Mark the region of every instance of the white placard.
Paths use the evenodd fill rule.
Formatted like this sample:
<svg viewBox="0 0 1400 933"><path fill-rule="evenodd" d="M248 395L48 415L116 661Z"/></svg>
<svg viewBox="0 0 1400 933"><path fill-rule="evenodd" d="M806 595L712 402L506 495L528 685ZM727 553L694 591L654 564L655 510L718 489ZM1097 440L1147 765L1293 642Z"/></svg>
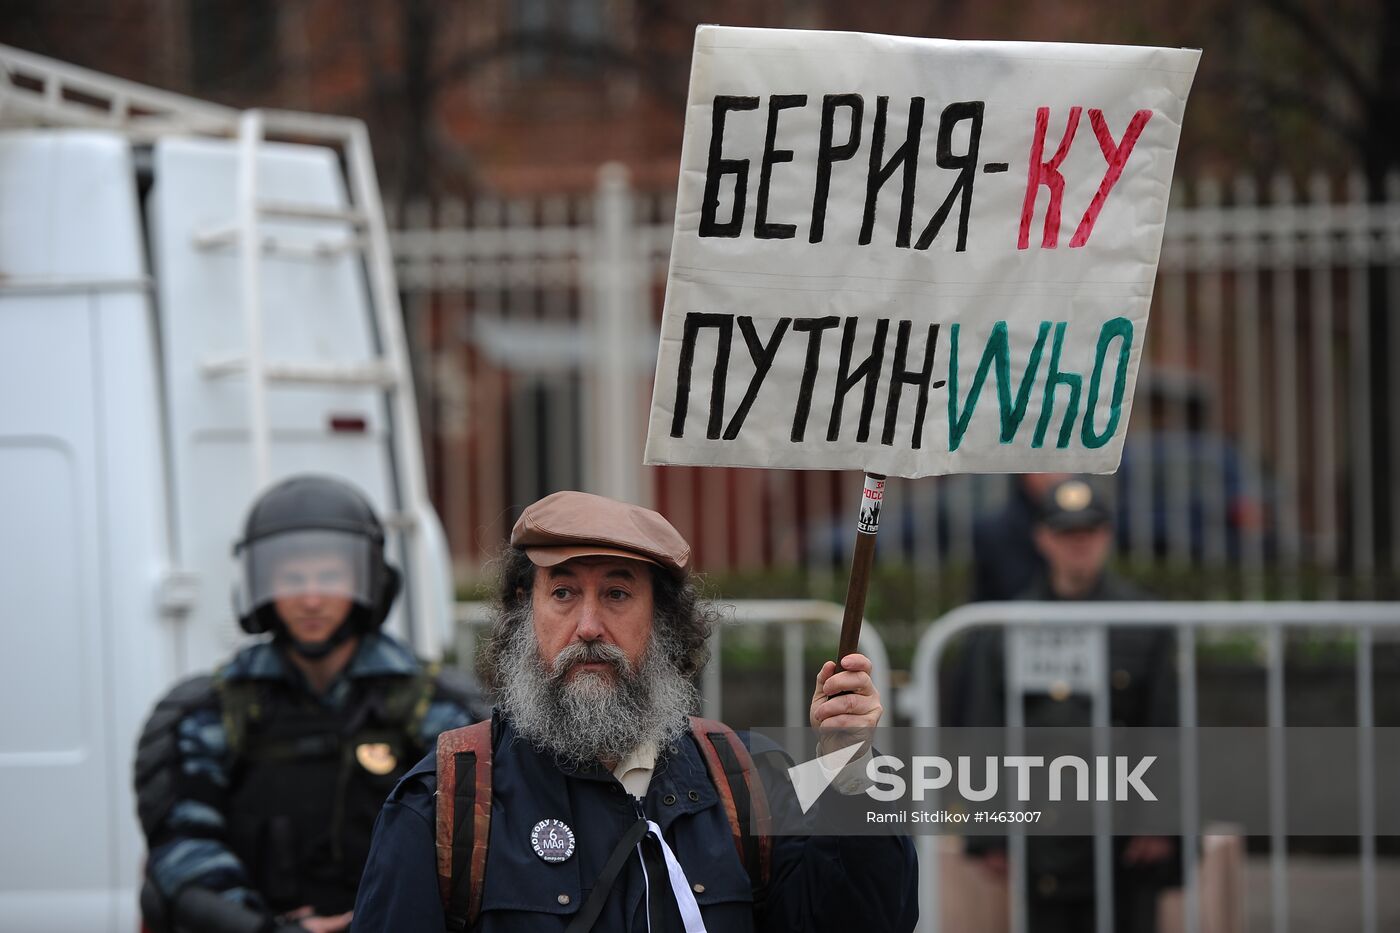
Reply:
<svg viewBox="0 0 1400 933"><path fill-rule="evenodd" d="M1013 628L1008 634L1011 663L1009 687L1014 694L1046 694L1062 699L1070 694L1092 696L1097 685L1104 681L1105 636L1102 629L1070 627Z"/></svg>
<svg viewBox="0 0 1400 933"><path fill-rule="evenodd" d="M1194 50L1037 43L959 42L862 34L704 26L696 35L663 325L646 455L648 463L861 470L910 477L953 472L1112 471L1118 465L1144 339L1182 116L1200 53Z"/></svg>

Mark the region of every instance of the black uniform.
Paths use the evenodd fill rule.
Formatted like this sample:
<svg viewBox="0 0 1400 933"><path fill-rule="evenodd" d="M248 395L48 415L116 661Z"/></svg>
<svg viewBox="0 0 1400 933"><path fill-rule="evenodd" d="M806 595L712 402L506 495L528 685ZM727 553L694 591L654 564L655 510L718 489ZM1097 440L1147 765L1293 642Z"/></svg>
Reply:
<svg viewBox="0 0 1400 933"><path fill-rule="evenodd" d="M1167 628L1109 630L1110 724L1114 726L1176 726L1177 700L1173 634ZM1027 839L1029 929L1035 933L1054 931L1077 933L1094 929L1093 837L1055 837L1030 835ZM959 726L1005 726L1005 685L1004 634L1000 629L978 629L967 637L963 664L967 673ZM1114 838L1114 890L1115 930L1148 933L1155 928L1156 899L1163 888L1179 883L1179 856L1155 865L1126 867L1122 860L1127 837ZM1047 694L1026 696L1023 701L1025 727L1091 726L1091 699L1087 695L1072 693L1058 699ZM1083 601L1140 601L1151 597L1132 585L1107 573ZM1006 846L1002 837L972 836L967 839L967 852L977 855ZM1057 601L1048 584L1042 579L1023 595L1024 600Z"/></svg>
<svg viewBox="0 0 1400 933"><path fill-rule="evenodd" d="M184 682L163 699L149 719L139 745L135 776L141 820L149 843L148 879L167 904L189 886L204 888L267 917L310 904L320 916L350 911L368 850L372 826L385 797L408 768L430 750L439 732L473 721L466 684L454 685L424 669L404 646L384 634L365 634L349 666L321 697L312 693L296 667L270 642L243 649L215 675Z"/></svg>

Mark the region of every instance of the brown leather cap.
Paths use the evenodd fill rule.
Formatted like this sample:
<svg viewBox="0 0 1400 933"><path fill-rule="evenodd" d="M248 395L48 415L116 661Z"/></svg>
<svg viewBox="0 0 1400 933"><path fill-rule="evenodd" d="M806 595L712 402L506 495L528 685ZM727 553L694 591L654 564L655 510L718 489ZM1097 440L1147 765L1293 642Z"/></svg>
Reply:
<svg viewBox="0 0 1400 933"><path fill-rule="evenodd" d="M660 566L680 579L689 574L691 547L669 521L655 511L604 497L576 491L561 491L541 499L526 508L511 531L510 545L524 549L534 565L549 567L580 556L614 556L645 561Z"/></svg>

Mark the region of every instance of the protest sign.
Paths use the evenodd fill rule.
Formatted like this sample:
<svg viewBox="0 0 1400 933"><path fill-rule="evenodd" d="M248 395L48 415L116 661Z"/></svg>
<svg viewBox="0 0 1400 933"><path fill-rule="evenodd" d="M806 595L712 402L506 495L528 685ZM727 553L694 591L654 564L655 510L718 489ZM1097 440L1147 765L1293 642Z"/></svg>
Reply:
<svg viewBox="0 0 1400 933"><path fill-rule="evenodd" d="M646 457L648 463L860 470L909 477L956 472L1111 471L1118 465L1143 344L1183 112L1199 51L1039 43L959 42L859 34L705 26L696 33L674 233Z"/></svg>

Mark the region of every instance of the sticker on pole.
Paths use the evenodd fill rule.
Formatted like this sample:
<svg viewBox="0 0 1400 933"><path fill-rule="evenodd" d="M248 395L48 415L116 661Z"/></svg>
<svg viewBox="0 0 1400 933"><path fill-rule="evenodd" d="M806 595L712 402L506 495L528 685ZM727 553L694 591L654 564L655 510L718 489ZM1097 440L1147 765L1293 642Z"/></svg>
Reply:
<svg viewBox="0 0 1400 933"><path fill-rule="evenodd" d="M1198 50L1046 43L960 42L851 33L702 26L696 32L672 247L646 455L647 463L856 470L909 477L958 472L1111 472L1119 463L1144 342L1185 104L1200 56Z"/></svg>
<svg viewBox="0 0 1400 933"><path fill-rule="evenodd" d="M879 531L880 514L883 503L885 480L867 475L865 481L857 526L859 533L874 535Z"/></svg>

